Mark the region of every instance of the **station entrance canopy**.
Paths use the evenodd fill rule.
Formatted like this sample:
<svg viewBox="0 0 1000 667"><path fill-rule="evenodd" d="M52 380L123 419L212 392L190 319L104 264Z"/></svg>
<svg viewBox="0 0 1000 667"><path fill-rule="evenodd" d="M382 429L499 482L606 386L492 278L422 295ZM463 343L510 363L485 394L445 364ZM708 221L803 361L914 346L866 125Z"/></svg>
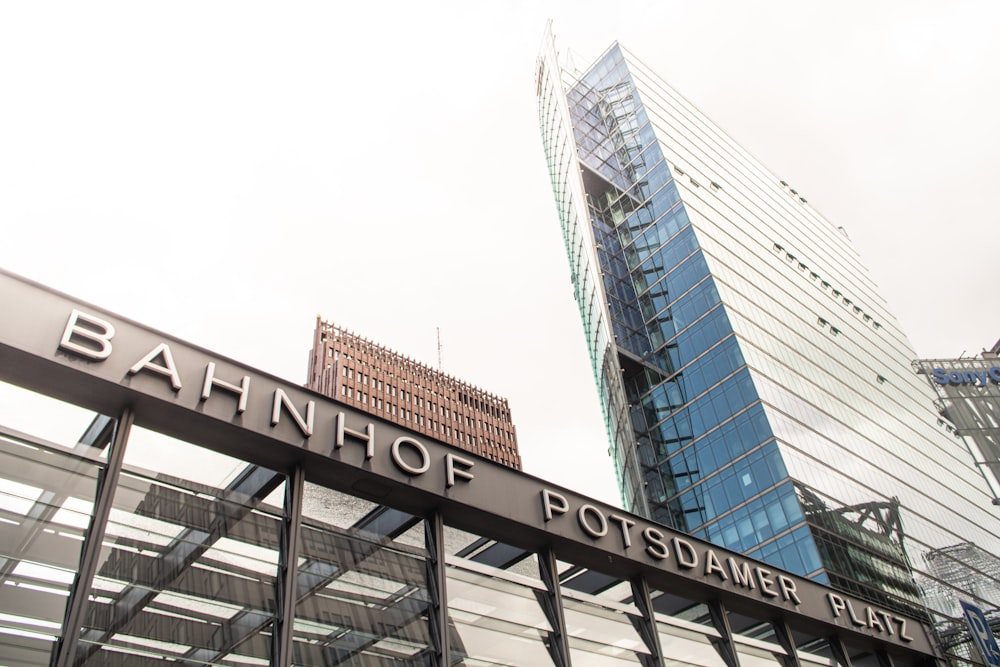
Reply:
<svg viewBox="0 0 1000 667"><path fill-rule="evenodd" d="M0 273L0 381L94 413L90 426L74 444L53 442L0 426L0 485L2 532L0 649L15 664L159 664L164 657L186 664L625 665L697 664L709 667L930 664L939 658L924 619L903 616L678 532L566 489L419 435L262 372L8 273ZM214 456L236 464L223 481L204 483L198 461ZM166 459L183 473L161 471L147 462ZM136 458L144 446L155 455L145 462Z"/></svg>

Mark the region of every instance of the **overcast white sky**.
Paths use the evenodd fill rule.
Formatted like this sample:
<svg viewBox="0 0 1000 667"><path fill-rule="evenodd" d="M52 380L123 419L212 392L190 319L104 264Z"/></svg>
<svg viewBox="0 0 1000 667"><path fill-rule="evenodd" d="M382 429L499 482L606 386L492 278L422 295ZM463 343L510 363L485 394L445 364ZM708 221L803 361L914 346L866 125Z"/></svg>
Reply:
<svg viewBox="0 0 1000 667"><path fill-rule="evenodd" d="M1000 337L996 284L1000 229L995 212L1000 159L1000 2L624 2L384 2L378 3L126 2L0 3L0 266L289 380L304 382L311 334L318 313L430 364L437 363L436 327L442 332L444 370L510 398L526 471L616 504L618 500L536 123L533 68L547 18L553 19L560 50L572 49L584 67L616 39L645 61L852 237L921 357L974 354Z"/></svg>

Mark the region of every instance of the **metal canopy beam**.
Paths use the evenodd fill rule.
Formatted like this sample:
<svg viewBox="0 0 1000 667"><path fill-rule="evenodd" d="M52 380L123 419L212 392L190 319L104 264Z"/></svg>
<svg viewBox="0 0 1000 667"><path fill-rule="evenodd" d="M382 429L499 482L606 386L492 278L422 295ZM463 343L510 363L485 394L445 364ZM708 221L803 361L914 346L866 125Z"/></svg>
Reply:
<svg viewBox="0 0 1000 667"><path fill-rule="evenodd" d="M96 571L106 529L123 464L126 443L134 420L134 412L126 408L121 414L108 457L107 465L100 476L94 510L81 556L80 566L75 578L63 625L63 635L53 656L52 664L56 667L68 667L73 664L76 656L85 606L88 602L88 591Z"/></svg>

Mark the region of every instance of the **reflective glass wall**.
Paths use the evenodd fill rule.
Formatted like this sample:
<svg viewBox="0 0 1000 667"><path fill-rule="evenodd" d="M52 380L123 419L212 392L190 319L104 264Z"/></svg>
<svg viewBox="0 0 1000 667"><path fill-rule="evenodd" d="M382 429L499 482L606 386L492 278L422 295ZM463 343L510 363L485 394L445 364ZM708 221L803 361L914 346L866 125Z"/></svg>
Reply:
<svg viewBox="0 0 1000 667"><path fill-rule="evenodd" d="M0 572L0 655L6 664L48 665L57 639L62 636L67 599L77 577L82 545L91 521L99 479L107 468L106 455L116 422L59 401L0 383ZM41 422L33 415L45 415Z"/></svg>

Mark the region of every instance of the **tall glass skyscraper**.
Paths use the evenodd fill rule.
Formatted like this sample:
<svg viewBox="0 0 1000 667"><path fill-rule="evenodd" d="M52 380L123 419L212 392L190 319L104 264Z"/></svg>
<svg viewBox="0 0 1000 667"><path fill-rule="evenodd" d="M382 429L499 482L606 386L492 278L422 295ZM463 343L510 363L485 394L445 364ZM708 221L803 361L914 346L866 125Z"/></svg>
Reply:
<svg viewBox="0 0 1000 667"><path fill-rule="evenodd" d="M970 598L989 610L1000 605L995 586L969 590L941 575L956 545L974 545L981 553L1000 554L1000 524L991 483L959 441L941 423L925 380L912 371L913 351L843 229L821 216L792 186L778 178L634 56L615 43L586 71L568 71L559 61L553 38L548 34L537 67L537 92L542 136L575 289L625 507L637 513L905 613L926 614L925 608L954 617L953 607L936 600ZM995 580L995 567L975 574Z"/></svg>

